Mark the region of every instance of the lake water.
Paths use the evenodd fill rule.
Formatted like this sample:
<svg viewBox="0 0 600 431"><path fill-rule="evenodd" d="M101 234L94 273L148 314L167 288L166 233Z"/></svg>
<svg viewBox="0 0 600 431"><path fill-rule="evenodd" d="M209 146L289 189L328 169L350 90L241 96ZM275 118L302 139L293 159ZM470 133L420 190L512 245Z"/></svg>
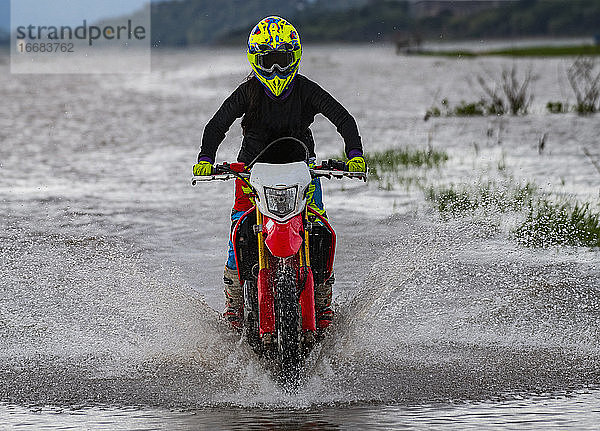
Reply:
<svg viewBox="0 0 600 431"><path fill-rule="evenodd" d="M300 387L291 393L278 386L263 365L227 327L219 315L223 305L222 281L233 184L222 183L191 187L189 181L205 122L249 71L243 50L156 52L151 75L10 75L7 58L0 57L0 428L17 429L484 429L597 429L600 418L600 251L583 248L526 249L511 238L511 228L524 214L486 214L444 221L434 212L415 183L432 185L533 180L544 192L599 204L600 174L591 161L600 161L598 118L546 114L545 102L572 99L565 72L574 59L428 58L394 56L393 47L380 46L306 47L301 70L337 97L357 119L367 152L402 146L445 150L450 158L440 169L411 170L400 184L324 183L326 207L339 236L334 293L336 326L309 359ZM493 118L440 118L423 121L425 110L447 97L452 104L479 99L478 74L493 79L503 67L536 74L532 87L535 97L528 116ZM313 127L320 159L340 155L344 146L333 127L320 117ZM218 160L233 160L242 135L236 122L219 150ZM537 142L546 133L546 146L540 155Z"/></svg>

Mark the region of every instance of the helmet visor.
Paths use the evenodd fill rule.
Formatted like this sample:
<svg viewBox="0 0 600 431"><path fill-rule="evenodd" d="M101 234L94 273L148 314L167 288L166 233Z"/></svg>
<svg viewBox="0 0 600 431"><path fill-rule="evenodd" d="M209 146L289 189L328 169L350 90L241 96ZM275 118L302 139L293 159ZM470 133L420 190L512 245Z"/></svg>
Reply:
<svg viewBox="0 0 600 431"><path fill-rule="evenodd" d="M294 56L292 52L288 51L271 51L264 53L260 53L256 55L256 62L259 67L263 70L267 72L273 72L276 66L280 71L284 71L292 65L294 61Z"/></svg>

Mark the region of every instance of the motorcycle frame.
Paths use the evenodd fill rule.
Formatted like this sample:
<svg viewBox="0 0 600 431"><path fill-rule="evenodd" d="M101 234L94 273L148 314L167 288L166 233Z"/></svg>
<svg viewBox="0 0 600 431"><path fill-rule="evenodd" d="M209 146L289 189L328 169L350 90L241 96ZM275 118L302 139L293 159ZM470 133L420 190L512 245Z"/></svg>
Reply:
<svg viewBox="0 0 600 431"><path fill-rule="evenodd" d="M331 243L327 260L326 280L330 277L332 272L336 240L335 232L326 219L307 205L301 214L303 221L303 235L304 243L292 259L297 259L298 266L297 271L297 279L298 299L300 306L302 326L302 332L316 332L316 314L314 298L314 277L311 266L310 247L309 216L313 215L331 232ZM272 277L275 269L272 265L274 258L266 246L265 233L263 228L264 216L256 205L243 214L235 225L232 235L232 242L236 244L238 228L247 216L254 211L256 215L258 254L258 271L256 283L258 294L258 314L259 332L261 339L267 334L272 334L276 331L274 306L276 293ZM244 283L240 270L241 266L238 258L237 247L234 247L236 261L240 283ZM282 224L288 222L275 222Z"/></svg>

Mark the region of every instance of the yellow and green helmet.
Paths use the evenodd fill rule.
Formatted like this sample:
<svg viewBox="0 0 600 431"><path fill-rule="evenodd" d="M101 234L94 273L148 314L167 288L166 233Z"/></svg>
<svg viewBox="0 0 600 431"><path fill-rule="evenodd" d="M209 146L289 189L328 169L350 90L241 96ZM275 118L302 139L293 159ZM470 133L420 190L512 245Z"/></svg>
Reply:
<svg viewBox="0 0 600 431"><path fill-rule="evenodd" d="M270 16L260 21L252 30L249 37L247 56L256 77L276 98L286 91L297 73L302 53L302 49L299 36L294 26L284 19L276 16Z"/></svg>

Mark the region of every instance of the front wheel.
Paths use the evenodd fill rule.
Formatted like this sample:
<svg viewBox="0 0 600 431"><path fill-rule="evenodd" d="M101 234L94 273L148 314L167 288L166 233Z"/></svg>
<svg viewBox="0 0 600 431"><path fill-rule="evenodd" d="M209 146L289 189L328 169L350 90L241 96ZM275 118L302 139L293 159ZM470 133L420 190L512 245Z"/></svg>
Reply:
<svg viewBox="0 0 600 431"><path fill-rule="evenodd" d="M256 283L252 281L246 281L243 288L244 302L244 331L248 343L256 353L262 353L262 345L259 334L258 306L257 291Z"/></svg>
<svg viewBox="0 0 600 431"><path fill-rule="evenodd" d="M280 375L284 383L293 383L297 382L301 368L302 356L300 333L300 314L297 289L296 273L289 267L284 267L278 273L276 283L275 309L276 316L278 359Z"/></svg>

